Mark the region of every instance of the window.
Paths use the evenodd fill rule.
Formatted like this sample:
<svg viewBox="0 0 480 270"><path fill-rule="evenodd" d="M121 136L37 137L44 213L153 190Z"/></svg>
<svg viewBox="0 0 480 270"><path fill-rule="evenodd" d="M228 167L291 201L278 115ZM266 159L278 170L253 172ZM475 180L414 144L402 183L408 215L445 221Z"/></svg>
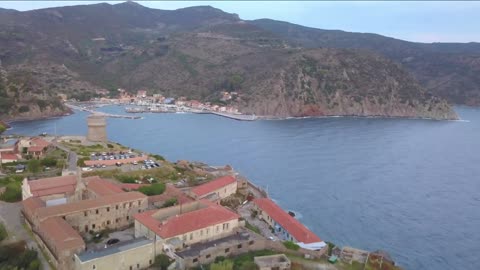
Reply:
<svg viewBox="0 0 480 270"><path fill-rule="evenodd" d="M84 214L85 217L87 217L87 211L85 211Z"/></svg>
<svg viewBox="0 0 480 270"><path fill-rule="evenodd" d="M107 225L110 225L110 220L107 220Z"/></svg>
<svg viewBox="0 0 480 270"><path fill-rule="evenodd" d="M99 210L97 208L96 210L96 214L99 214Z"/></svg>
<svg viewBox="0 0 480 270"><path fill-rule="evenodd" d="M85 225L85 232L88 232L88 225Z"/></svg>
<svg viewBox="0 0 480 270"><path fill-rule="evenodd" d="M96 269L96 267L97 266L93 265L92 269Z"/></svg>
<svg viewBox="0 0 480 270"><path fill-rule="evenodd" d="M126 219L129 220L129 216L127 216Z"/></svg>
<svg viewBox="0 0 480 270"><path fill-rule="evenodd" d="M140 207L141 205L141 201L139 199L138 204Z"/></svg>
<svg viewBox="0 0 480 270"><path fill-rule="evenodd" d="M219 225L217 225L216 228L216 232L219 232Z"/></svg>
<svg viewBox="0 0 480 270"><path fill-rule="evenodd" d="M152 263L152 260L149 260L149 265L153 264Z"/></svg>
<svg viewBox="0 0 480 270"><path fill-rule="evenodd" d="M185 235L183 235L183 241L186 241L187 240L187 236Z"/></svg>
<svg viewBox="0 0 480 270"><path fill-rule="evenodd" d="M119 208L118 204L117 206L116 204L116 210L120 209Z"/></svg>
<svg viewBox="0 0 480 270"><path fill-rule="evenodd" d="M206 256L207 259L211 257L210 253L209 255L208 253Z"/></svg>
<svg viewBox="0 0 480 270"><path fill-rule="evenodd" d="M200 230L200 236L203 236L203 230Z"/></svg>
<svg viewBox="0 0 480 270"><path fill-rule="evenodd" d="M95 224L92 224L92 229L95 229Z"/></svg>
<svg viewBox="0 0 480 270"><path fill-rule="evenodd" d="M133 266L129 266L131 267L128 269L133 270Z"/></svg>
<svg viewBox="0 0 480 270"><path fill-rule="evenodd" d="M253 245L254 243L254 241L252 239L250 242L249 240L249 245Z"/></svg>
<svg viewBox="0 0 480 270"><path fill-rule="evenodd" d="M190 240L193 240L193 233L190 233Z"/></svg>
<svg viewBox="0 0 480 270"><path fill-rule="evenodd" d="M225 253L227 253L231 250L228 248L227 248L225 249Z"/></svg>
<svg viewBox="0 0 480 270"><path fill-rule="evenodd" d="M193 263L196 263L198 260L198 258L194 258L193 261Z"/></svg>
<svg viewBox="0 0 480 270"><path fill-rule="evenodd" d="M237 247L238 249L242 248L242 244L238 244Z"/></svg>
<svg viewBox="0 0 480 270"><path fill-rule="evenodd" d="M137 269L141 268L140 267L140 266L137 262Z"/></svg>
<svg viewBox="0 0 480 270"><path fill-rule="evenodd" d="M66 217L64 216L61 217L65 220L66 220Z"/></svg>
<svg viewBox="0 0 480 270"><path fill-rule="evenodd" d="M111 211L110 210L110 207L107 207L107 212Z"/></svg>
<svg viewBox="0 0 480 270"><path fill-rule="evenodd" d="M209 228L207 228L206 231L206 235L210 234L209 233Z"/></svg>
<svg viewBox="0 0 480 270"><path fill-rule="evenodd" d="M129 204L129 208L131 208L133 204L132 203L131 201Z"/></svg>

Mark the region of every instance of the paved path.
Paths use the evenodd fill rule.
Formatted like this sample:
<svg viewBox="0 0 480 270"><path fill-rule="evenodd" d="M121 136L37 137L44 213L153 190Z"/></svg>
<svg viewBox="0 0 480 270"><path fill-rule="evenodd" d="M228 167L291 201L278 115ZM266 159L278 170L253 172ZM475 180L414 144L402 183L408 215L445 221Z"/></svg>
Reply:
<svg viewBox="0 0 480 270"><path fill-rule="evenodd" d="M38 245L35 241L30 235L28 231L24 227L21 218L20 212L21 208L21 203L7 203L0 200L0 221L4 223L7 229L9 235L7 242L25 241L28 247L34 249L38 252L38 257L42 265L41 270L51 270L50 266L40 250Z"/></svg>
<svg viewBox="0 0 480 270"><path fill-rule="evenodd" d="M68 161L67 159L68 164L68 168L67 169L69 173L76 173L77 171L77 162L78 158L77 154L66 147L59 144L55 138L52 142L53 145L58 148L66 152L68 157Z"/></svg>

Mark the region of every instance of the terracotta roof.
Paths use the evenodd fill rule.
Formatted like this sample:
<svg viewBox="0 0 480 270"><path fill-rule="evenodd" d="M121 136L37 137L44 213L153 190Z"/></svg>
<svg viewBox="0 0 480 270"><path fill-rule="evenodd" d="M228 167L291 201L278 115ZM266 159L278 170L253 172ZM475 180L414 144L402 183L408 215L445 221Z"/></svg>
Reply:
<svg viewBox="0 0 480 270"><path fill-rule="evenodd" d="M88 200L84 200L76 202L59 205L52 206L41 208L37 210L37 214L40 218L44 218L54 216L59 216L90 209L95 209L100 207L104 207L115 204L120 203L138 200L142 200L148 197L139 192L124 192L111 195L104 196L94 199Z"/></svg>
<svg viewBox="0 0 480 270"><path fill-rule="evenodd" d="M236 180L233 176L226 176L215 179L209 182L193 188L191 191L195 194L200 197L215 191L223 187L233 183L237 181Z"/></svg>
<svg viewBox="0 0 480 270"><path fill-rule="evenodd" d="M82 238L77 231L74 230L66 221L59 217L53 217L47 219L40 223L38 229L39 233L55 253L62 251L80 248L85 248L85 244Z"/></svg>
<svg viewBox="0 0 480 270"><path fill-rule="evenodd" d="M258 207L264 211L274 220L279 224L286 230L299 242L307 243L321 242L322 240L312 232L296 219L287 213L271 200L267 198L259 198L252 200Z"/></svg>
<svg viewBox="0 0 480 270"><path fill-rule="evenodd" d="M84 179L87 188L98 196L103 196L115 194L124 192L119 186L107 180L103 179L98 176L94 176L85 178Z"/></svg>
<svg viewBox="0 0 480 270"><path fill-rule="evenodd" d="M39 152L43 151L45 147L43 146L31 146L29 147L28 148L28 152Z"/></svg>
<svg viewBox="0 0 480 270"><path fill-rule="evenodd" d="M40 146L44 148L44 147L48 147L51 143L41 138L37 138L39 137L35 138L34 138L30 141L31 145L36 146Z"/></svg>
<svg viewBox="0 0 480 270"><path fill-rule="evenodd" d="M151 216L160 211L164 211L162 209L149 211L135 215L135 219L147 227L161 237L165 239L188 233L194 231L211 226L237 219L241 216L219 205L210 202L206 200L199 201L206 206L206 207L170 217L165 220L158 220ZM191 202L193 203L199 203L198 202Z"/></svg>
<svg viewBox="0 0 480 270"><path fill-rule="evenodd" d="M17 155L13 153L10 153L0 152L0 155L1 159L6 160L17 160L19 159Z"/></svg>
<svg viewBox="0 0 480 270"><path fill-rule="evenodd" d="M40 199L41 198L35 197L31 197L24 200L22 202L23 210L24 214L28 216L29 219L31 219L31 217L35 211L36 209L41 208L46 206L45 202Z"/></svg>
<svg viewBox="0 0 480 270"><path fill-rule="evenodd" d="M44 196L53 194L70 193L74 192L76 187L77 179L76 175L69 175L67 176L63 176L33 180L28 181L28 185L30 186L30 190L33 196Z"/></svg>
<svg viewBox="0 0 480 270"><path fill-rule="evenodd" d="M149 196L148 199L149 203L165 202L166 201L172 198L176 198L178 203L184 204L193 201L193 199L192 199L187 196L180 190L171 184L167 184L164 193L157 195Z"/></svg>

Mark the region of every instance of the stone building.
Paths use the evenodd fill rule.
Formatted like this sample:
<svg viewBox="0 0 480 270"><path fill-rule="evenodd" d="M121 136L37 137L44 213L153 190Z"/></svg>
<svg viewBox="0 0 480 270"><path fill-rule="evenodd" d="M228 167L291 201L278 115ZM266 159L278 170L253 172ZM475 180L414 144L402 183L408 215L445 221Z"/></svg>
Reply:
<svg viewBox="0 0 480 270"><path fill-rule="evenodd" d="M144 236L150 239L154 239L159 248L167 248L171 250L180 249L196 243L214 240L232 234L241 224L239 220L239 215L219 205L213 203L207 200L202 200L157 210L146 211L135 216L135 237L140 237Z"/></svg>
<svg viewBox="0 0 480 270"><path fill-rule="evenodd" d="M107 140L106 125L106 117L101 115L95 115L95 114L87 117L88 132L87 137L88 140L94 142L106 142Z"/></svg>
<svg viewBox="0 0 480 270"><path fill-rule="evenodd" d="M326 247L326 244L316 235L296 219L287 213L270 199L268 198L258 198L253 200L254 208L258 213L257 217L263 220L274 229L276 235L280 237L281 239L298 243L300 247L312 250L320 250Z"/></svg>
<svg viewBox="0 0 480 270"><path fill-rule="evenodd" d="M90 177L83 180L74 176L65 176L31 181L24 180L22 188L24 198L22 211L27 224L34 232L34 236L44 248L57 269L74 269L83 265L75 262L74 254L83 254L86 247L82 235L86 236L89 232L98 232L105 229L115 230L125 228L133 224L133 216L146 210L148 206L147 196L138 192L125 192L112 183L97 177ZM142 261L142 268L147 267L148 262ZM140 263L127 262L131 267ZM136 253L136 248L132 247L131 252ZM121 250L125 256L126 250ZM64 198L63 202L58 200ZM121 267L117 269L128 269ZM98 254L99 258L104 258ZM51 204L52 200L56 203Z"/></svg>
<svg viewBox="0 0 480 270"><path fill-rule="evenodd" d="M254 261L257 266L259 270L290 270L291 266L291 263L288 257L283 254L278 254L274 255L262 256L254 257Z"/></svg>
<svg viewBox="0 0 480 270"><path fill-rule="evenodd" d="M193 188L189 191L190 196L198 200L201 199L207 199L213 201L217 201L236 193L238 184L236 179L232 176L224 176L201 185L197 186Z"/></svg>

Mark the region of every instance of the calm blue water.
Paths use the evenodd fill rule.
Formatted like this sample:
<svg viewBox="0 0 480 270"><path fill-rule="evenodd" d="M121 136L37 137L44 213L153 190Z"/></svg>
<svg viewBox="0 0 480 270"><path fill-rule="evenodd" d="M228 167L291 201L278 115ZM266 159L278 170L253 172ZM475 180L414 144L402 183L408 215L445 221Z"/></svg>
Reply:
<svg viewBox="0 0 480 270"><path fill-rule="evenodd" d="M110 139L135 148L161 154L173 161L180 159L196 160L218 165L229 164L261 186L267 187L270 194L282 207L299 212L302 216L301 221L325 240L370 250L381 249L388 250L399 264L409 270L426 269L480 269L480 109L459 107L457 111L466 122L390 119L365 119L339 118L274 121L239 122L211 115L179 114L145 114L143 120L109 119L107 131ZM64 118L14 123L9 133L26 134L53 133L55 122L58 134L86 134L86 114L81 112ZM121 107L105 107L105 111L122 113Z"/></svg>

